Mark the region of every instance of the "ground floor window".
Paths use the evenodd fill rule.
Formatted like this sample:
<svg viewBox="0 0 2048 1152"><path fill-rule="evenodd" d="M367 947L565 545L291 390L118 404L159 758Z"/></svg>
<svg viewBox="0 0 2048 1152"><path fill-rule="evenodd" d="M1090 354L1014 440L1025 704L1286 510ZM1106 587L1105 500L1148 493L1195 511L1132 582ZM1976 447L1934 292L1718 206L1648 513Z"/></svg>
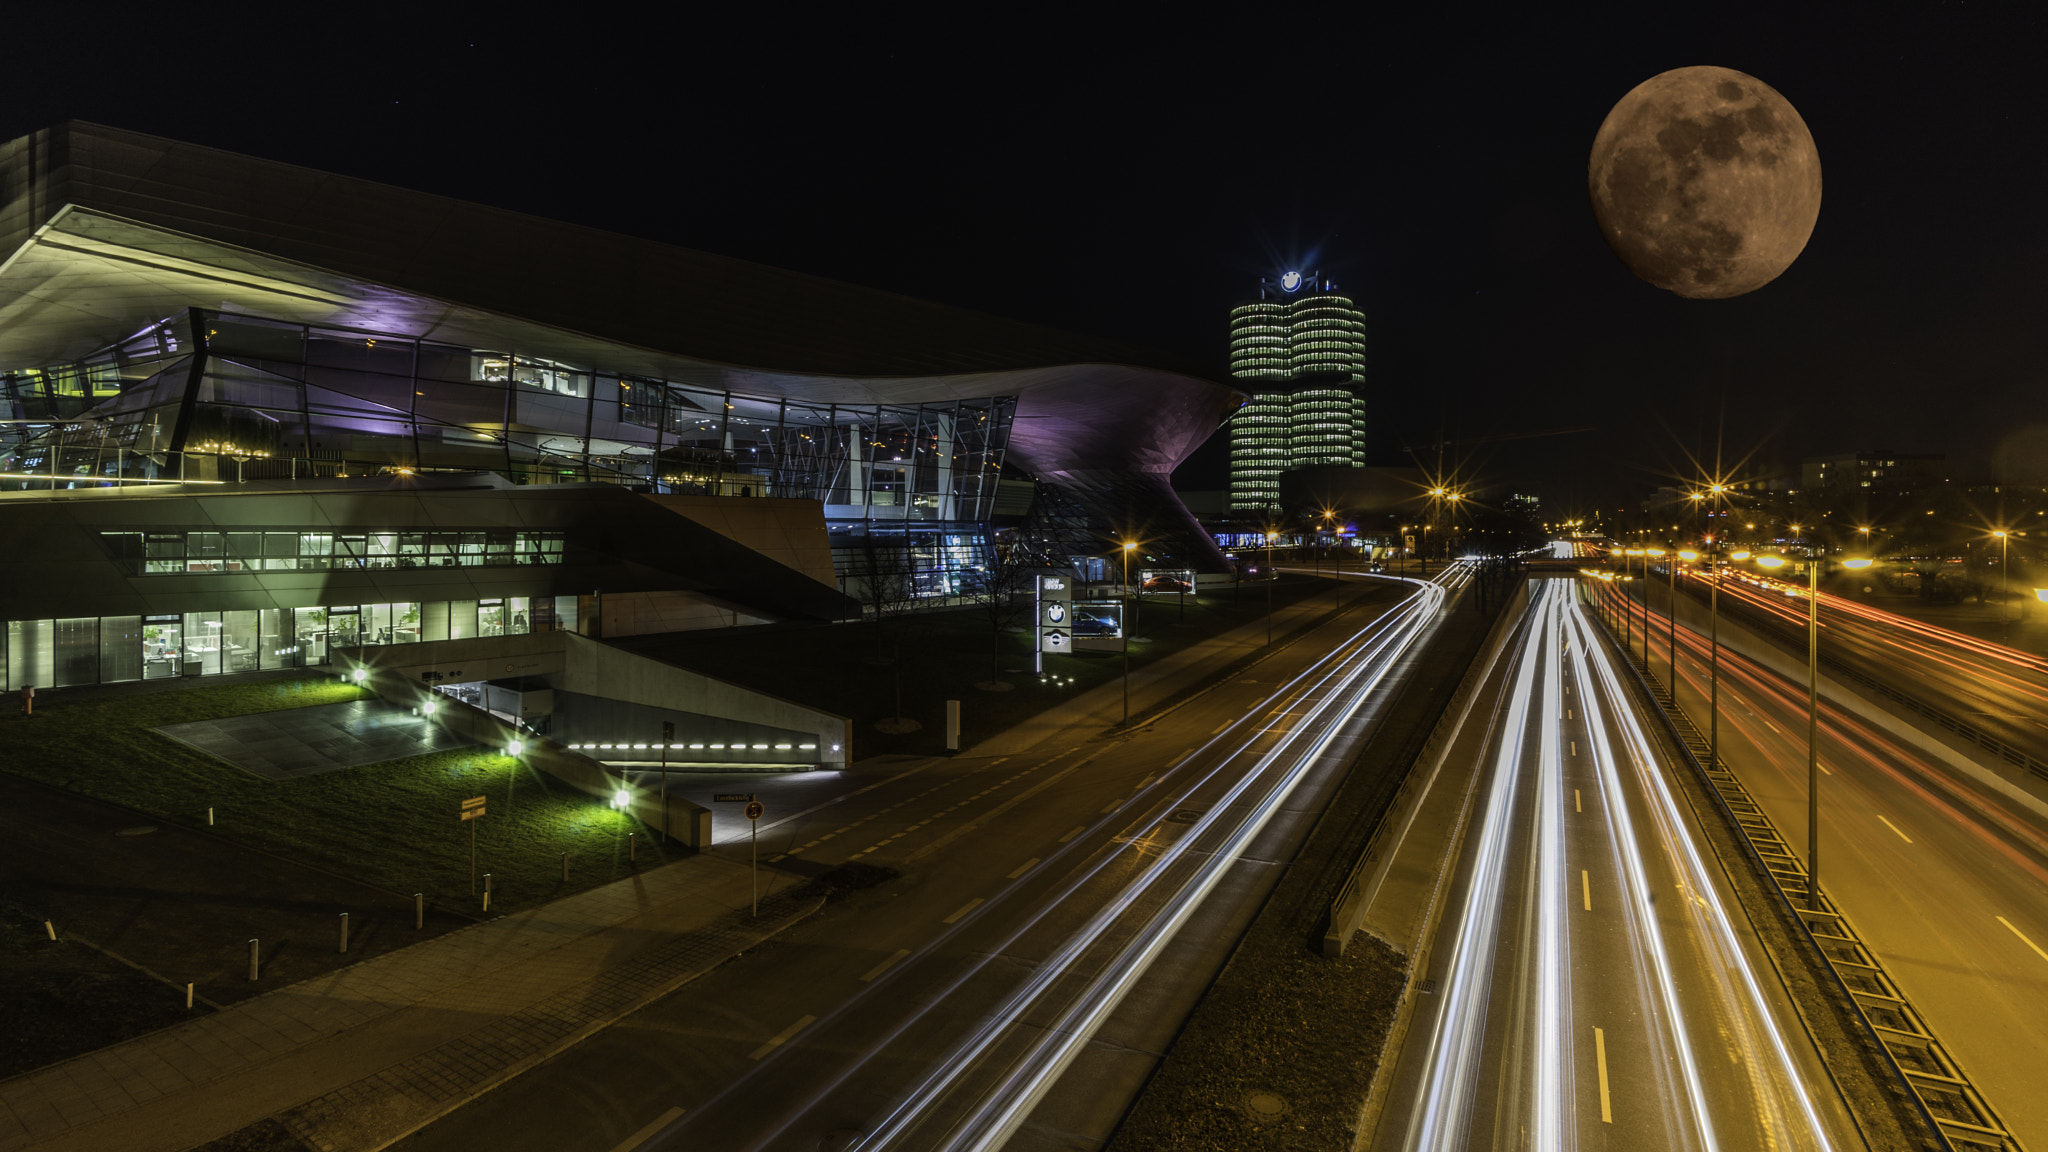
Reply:
<svg viewBox="0 0 2048 1152"><path fill-rule="evenodd" d="M49 687L215 675L261 670L328 665L337 649L480 636L498 636L576 627L575 596L563 597L507 597L484 600L199 611L173 614L7 621L4 629L5 691L29 685Z"/></svg>

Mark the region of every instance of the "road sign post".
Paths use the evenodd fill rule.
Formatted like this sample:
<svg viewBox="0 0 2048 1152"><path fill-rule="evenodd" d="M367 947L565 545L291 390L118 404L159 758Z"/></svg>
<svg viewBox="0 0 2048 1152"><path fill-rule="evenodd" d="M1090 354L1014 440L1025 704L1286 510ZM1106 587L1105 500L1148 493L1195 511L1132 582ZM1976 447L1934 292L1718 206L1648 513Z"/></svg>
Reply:
<svg viewBox="0 0 2048 1152"><path fill-rule="evenodd" d="M472 896L477 892L477 861L476 820L484 816L486 811L486 797L479 796L463 800L460 805L460 821L468 824L471 829L471 884Z"/></svg>
<svg viewBox="0 0 2048 1152"><path fill-rule="evenodd" d="M750 884L752 899L752 914L758 917L758 821L764 813L764 806L756 800L749 800L744 813L750 821L750 843L751 865Z"/></svg>

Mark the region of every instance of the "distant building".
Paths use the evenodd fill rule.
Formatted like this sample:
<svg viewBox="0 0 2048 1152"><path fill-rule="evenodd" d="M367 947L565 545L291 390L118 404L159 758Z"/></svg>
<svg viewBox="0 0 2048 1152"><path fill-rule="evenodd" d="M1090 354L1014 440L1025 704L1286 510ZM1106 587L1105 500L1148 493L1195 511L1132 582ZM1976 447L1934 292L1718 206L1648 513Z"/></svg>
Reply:
<svg viewBox="0 0 2048 1152"><path fill-rule="evenodd" d="M1937 454L1906 454L1884 451L1866 451L1807 458L1802 462L1801 491L1811 495L1845 495L1860 492L1906 492L1940 480L1944 456Z"/></svg>
<svg viewBox="0 0 2048 1152"><path fill-rule="evenodd" d="M1271 281L1262 279L1257 298L1235 307L1230 318L1232 380L1252 396L1231 418L1230 507L1235 512L1266 512L1281 503L1279 473L1296 467L1364 467L1365 402L1359 390L1365 380L1365 317L1355 304L1319 275L1290 271Z"/></svg>

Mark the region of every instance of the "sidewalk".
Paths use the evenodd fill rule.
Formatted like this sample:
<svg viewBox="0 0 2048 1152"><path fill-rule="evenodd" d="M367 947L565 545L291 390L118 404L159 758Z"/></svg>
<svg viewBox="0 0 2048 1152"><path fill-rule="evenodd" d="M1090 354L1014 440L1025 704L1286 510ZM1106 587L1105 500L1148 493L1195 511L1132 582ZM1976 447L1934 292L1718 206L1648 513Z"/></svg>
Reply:
<svg viewBox="0 0 2048 1152"><path fill-rule="evenodd" d="M345 1152L381 1148L814 912L823 901L782 895L764 904L758 921L749 917L750 878L746 865L703 854L536 908L470 927L236 1004L207 1017L0 1082L0 1152L24 1149L180 1152L257 1125L278 1146ZM1267 645L1264 621L1247 625L1132 674L1131 714L1141 717ZM1121 686L1109 684L985 741L968 756L1002 755L1039 746L1062 732L1102 730L1122 717ZM1328 616L1329 598L1276 610L1272 631L1276 650ZM904 762L895 756L873 773L848 772L849 787L871 774L883 780Z"/></svg>
<svg viewBox="0 0 2048 1152"><path fill-rule="evenodd" d="M749 917L750 879L746 867L703 854L639 876L448 935L238 1004L213 1015L0 1083L0 1149L106 1149L178 1152L271 1117L311 1149L379 1148L816 910L820 899L770 901L758 921Z"/></svg>

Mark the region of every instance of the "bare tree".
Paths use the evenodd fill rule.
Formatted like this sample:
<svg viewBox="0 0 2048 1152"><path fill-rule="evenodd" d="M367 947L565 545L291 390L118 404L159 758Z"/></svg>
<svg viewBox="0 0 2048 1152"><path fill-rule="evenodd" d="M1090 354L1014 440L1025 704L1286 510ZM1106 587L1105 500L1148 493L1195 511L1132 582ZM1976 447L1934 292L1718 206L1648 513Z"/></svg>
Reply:
<svg viewBox="0 0 2048 1152"><path fill-rule="evenodd" d="M852 563L847 574L847 593L862 605L864 618L874 624L878 655L882 649L885 636L893 630L893 625L912 608L917 599L908 539L892 540L880 538L871 533L863 536L852 557Z"/></svg>
<svg viewBox="0 0 2048 1152"><path fill-rule="evenodd" d="M1001 673L1003 631L1028 610L1029 601L1022 597L1039 565L1039 559L1015 530L993 534L983 554L983 561L978 571L963 575L961 591L964 597L981 609L991 628L992 642L992 680Z"/></svg>

